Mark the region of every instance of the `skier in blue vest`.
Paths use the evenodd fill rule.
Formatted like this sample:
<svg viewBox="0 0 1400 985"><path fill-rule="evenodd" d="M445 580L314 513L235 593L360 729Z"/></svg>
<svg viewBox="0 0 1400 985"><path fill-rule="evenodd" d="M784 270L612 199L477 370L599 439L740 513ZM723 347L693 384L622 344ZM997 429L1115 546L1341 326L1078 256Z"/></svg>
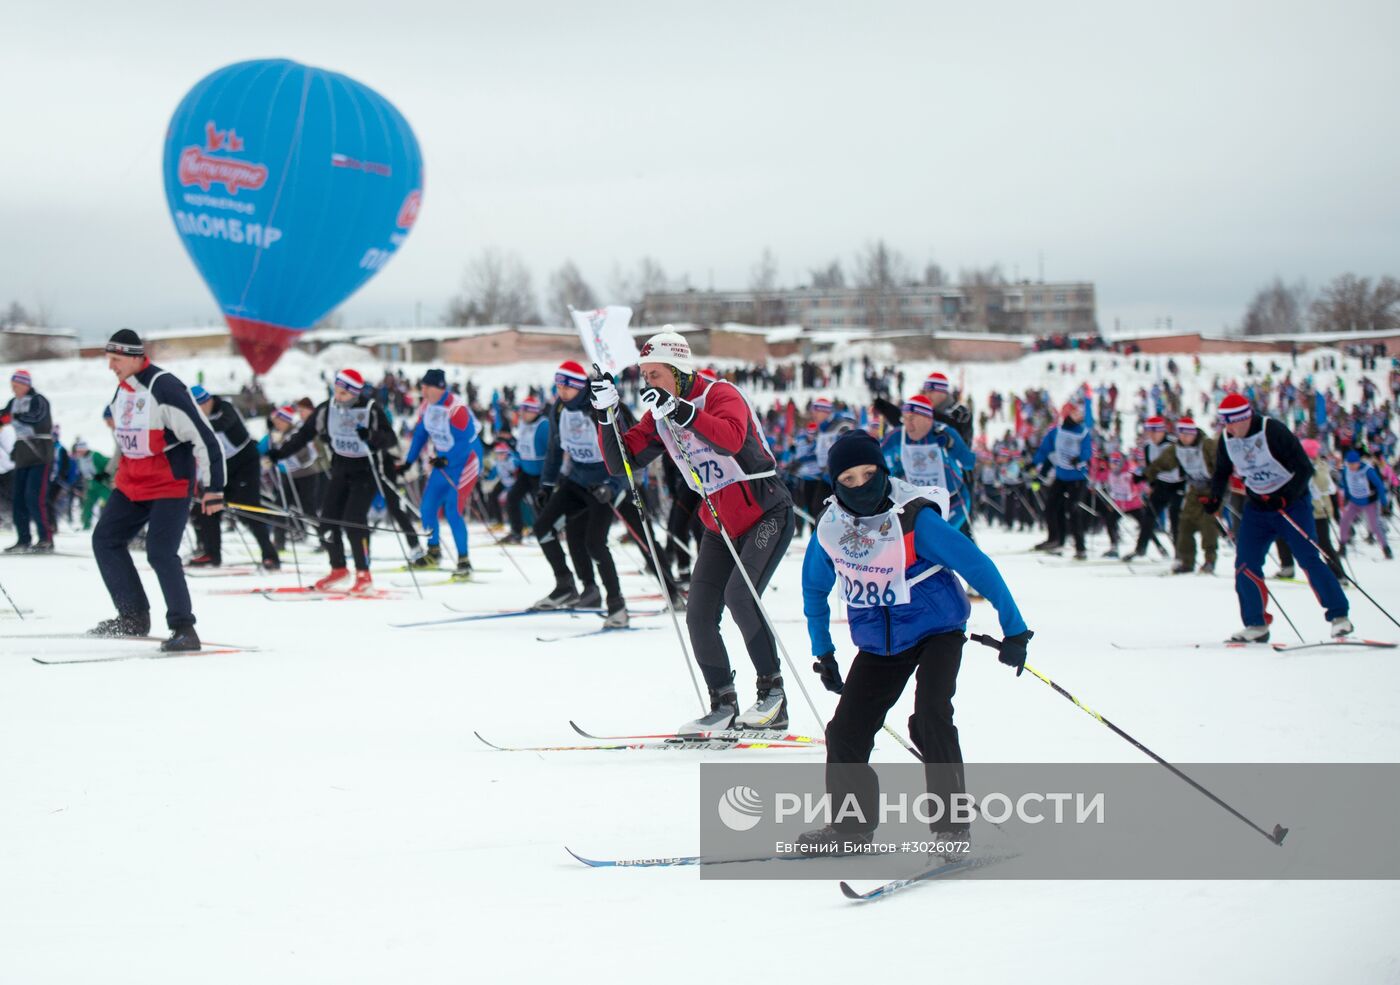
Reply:
<svg viewBox="0 0 1400 985"><path fill-rule="evenodd" d="M466 580L472 575L467 530L464 515L474 486L480 475L484 452L475 418L464 401L448 389L444 370L433 367L420 380L421 411L413 429L410 447L400 471L405 472L416 464L427 442L432 441L433 454L428 463L433 469L425 484L420 504L421 519L429 534L426 551L412 562L415 567L436 568L441 559L439 513L444 516L451 531L458 557L453 578Z"/></svg>
<svg viewBox="0 0 1400 985"><path fill-rule="evenodd" d="M1086 561L1084 502L1088 485L1088 467L1092 458L1092 412L1088 398L1068 401L1063 407L1059 424L1046 433L1033 458L1033 464L1041 469L1042 478L1046 477L1052 464L1055 480L1047 495L1045 507L1048 532L1047 540L1036 545L1035 549L1050 552L1058 551L1064 545L1067 533L1073 536L1075 547L1074 560Z"/></svg>
<svg viewBox="0 0 1400 985"><path fill-rule="evenodd" d="M509 534L501 539L503 544L520 544L523 538L524 528L522 503L528 495L534 505L538 496L539 480L550 444L550 420L542 414L543 406L539 399L531 395L518 404L519 416L513 435L513 455L516 465L515 480L506 496L506 511L511 529Z"/></svg>
<svg viewBox="0 0 1400 985"><path fill-rule="evenodd" d="M976 467L976 457L955 428L935 421L933 405L929 397L921 393L910 397L903 404L902 425L888 434L881 445L887 468L891 476L904 479L915 486L931 486L945 489L950 495L950 508L944 519L968 536L968 494L960 472Z"/></svg>
<svg viewBox="0 0 1400 985"><path fill-rule="evenodd" d="M802 578L805 614L816 670L827 688L842 696L827 729L827 785L834 804L854 795L863 815L801 836L801 843L869 842L875 826L878 779L868 763L875 736L912 675L917 675L914 713L909 721L910 735L927 768L929 791L946 804L965 791L961 752L952 703L971 608L958 575L982 592L996 609L1005 641L998 659L1021 672L1032 636L994 562L943 518L948 502L945 490L918 487L890 475L878 441L863 431L852 431L836 442L828 455L836 491L805 551ZM859 649L843 682L830 631L829 593L838 580L847 608L852 639ZM934 827L935 835L965 841L966 827L944 816Z"/></svg>
<svg viewBox="0 0 1400 985"><path fill-rule="evenodd" d="M1228 639L1232 642L1267 642L1270 635L1267 612L1268 591L1262 573L1262 562L1271 543L1280 539L1289 545L1299 565L1303 567L1316 596L1324 608L1335 639L1353 633L1346 596L1323 556L1309 541L1317 540L1310 491L1314 470L1299 439L1279 420L1255 413L1249 401L1239 393L1226 395L1217 410L1224 427L1224 454L1217 453L1210 493L1200 498L1207 513L1218 513L1231 475L1238 474L1247 491L1236 537L1236 588L1244 627Z"/></svg>

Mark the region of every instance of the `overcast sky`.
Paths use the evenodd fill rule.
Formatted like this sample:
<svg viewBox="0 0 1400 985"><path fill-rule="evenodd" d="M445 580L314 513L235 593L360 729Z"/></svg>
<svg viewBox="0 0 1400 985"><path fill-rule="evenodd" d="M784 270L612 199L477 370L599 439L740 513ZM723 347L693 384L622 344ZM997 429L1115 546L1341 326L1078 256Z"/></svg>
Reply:
<svg viewBox="0 0 1400 985"><path fill-rule="evenodd" d="M14 298L92 336L125 324L144 327L210 323L219 312L180 244L163 200L160 154L167 120L187 89L213 69L244 58L287 57L346 73L379 90L407 116L422 145L427 182L420 220L399 256L341 309L350 327L439 319L469 257L490 244L519 253L539 287L569 257L603 296L613 268L649 254L696 286L743 288L764 246L776 252L784 285L805 282L808 271L882 236L919 266L931 258L948 270L999 262L1007 274L1045 278L1095 281L1102 326L1141 330L1171 316L1174 327L1213 330L1238 322L1252 291L1276 274L1317 284L1345 271L1400 274L1399 3L944 3L392 2L96 2L12 5L0 35L0 305Z"/></svg>

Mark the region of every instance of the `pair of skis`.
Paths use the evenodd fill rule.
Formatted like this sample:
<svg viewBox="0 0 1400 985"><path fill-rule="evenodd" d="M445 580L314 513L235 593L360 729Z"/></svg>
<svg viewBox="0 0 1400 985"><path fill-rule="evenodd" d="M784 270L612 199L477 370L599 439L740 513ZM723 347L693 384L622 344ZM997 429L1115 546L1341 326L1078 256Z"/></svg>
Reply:
<svg viewBox="0 0 1400 985"><path fill-rule="evenodd" d="M614 751L634 750L689 751L757 751L779 749L809 749L825 745L825 739L768 729L730 729L706 731L694 734L665 733L602 735L590 733L571 721L570 725L577 734L598 744L585 745L519 746L503 746L490 742L478 732L473 733L483 744L498 751L515 752Z"/></svg>
<svg viewBox="0 0 1400 985"><path fill-rule="evenodd" d="M202 641L201 650L166 652L158 649L151 650L143 649L120 653L94 656L62 657L31 655L31 659L38 664L55 665L101 663L143 659L158 659L231 654L257 651L258 647L208 641ZM11 640L79 640L93 642L117 642L121 641L163 643L165 638L156 636L135 636L105 637L84 633L17 634L0 638Z"/></svg>
<svg viewBox="0 0 1400 985"><path fill-rule="evenodd" d="M846 881L841 881L839 885L844 896L852 901L865 902L887 897L910 887L989 866L1015 857L1013 854L951 859L939 859L908 876L885 882L865 892L859 892ZM650 858L597 859L583 856L566 847L566 851L579 862L591 868L643 868L700 866L765 862L795 862L808 861L819 856L773 854L752 856L732 856L694 855Z"/></svg>
<svg viewBox="0 0 1400 985"><path fill-rule="evenodd" d="M1357 638L1342 638L1323 641L1295 643L1275 643L1267 644L1276 652L1295 652L1303 650L1334 647L1353 647L1377 649L1394 649L1400 645L1395 642ZM1144 650L1195 649L1211 649L1215 648L1242 649L1260 645L1247 642L1226 640L1218 643L1202 642L1192 642L1161 644L1130 644L1110 643L1114 649L1130 651Z"/></svg>
<svg viewBox="0 0 1400 985"><path fill-rule="evenodd" d="M508 609L485 611L459 609L449 604L444 606L450 611L462 614L449 617L405 623L389 624L393 628L419 628L462 623L519 618L533 616L570 615L591 615L606 616L608 610L601 608L519 609ZM664 610L637 610L629 609L629 615L637 617L659 615ZM594 631L590 632L581 635L592 635Z"/></svg>

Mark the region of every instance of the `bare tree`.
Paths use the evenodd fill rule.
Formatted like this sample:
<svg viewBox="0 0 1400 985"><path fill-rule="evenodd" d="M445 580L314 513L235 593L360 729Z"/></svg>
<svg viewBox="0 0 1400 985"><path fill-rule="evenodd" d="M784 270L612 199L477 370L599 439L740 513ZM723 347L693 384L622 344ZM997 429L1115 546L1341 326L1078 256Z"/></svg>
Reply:
<svg viewBox="0 0 1400 985"><path fill-rule="evenodd" d="M571 325L569 307L591 310L600 306L597 297L572 260L567 261L550 276L546 296L546 315L565 325Z"/></svg>
<svg viewBox="0 0 1400 985"><path fill-rule="evenodd" d="M530 273L518 255L490 247L468 264L464 274L462 294L450 301L446 321L451 325L527 324L540 322Z"/></svg>
<svg viewBox="0 0 1400 985"><path fill-rule="evenodd" d="M1370 279L1347 273L1336 278L1322 289L1311 307L1312 324L1315 331L1346 331L1393 330L1400 326L1400 280L1390 276L1383 276L1373 287Z"/></svg>
<svg viewBox="0 0 1400 985"><path fill-rule="evenodd" d="M1286 284L1277 276L1273 281L1259 290L1249 304L1242 325L1243 335L1296 334L1307 331L1306 316L1309 305L1309 293L1305 282L1300 280L1291 285Z"/></svg>
<svg viewBox="0 0 1400 985"><path fill-rule="evenodd" d="M749 286L754 295L753 316L756 325L780 325L785 319L786 307L778 287L778 261L770 248L765 247L759 260L751 269L750 282Z"/></svg>
<svg viewBox="0 0 1400 985"><path fill-rule="evenodd" d="M6 309L0 313L0 329L8 330L21 327L40 327L41 322L22 305L17 301L12 301Z"/></svg>
<svg viewBox="0 0 1400 985"><path fill-rule="evenodd" d="M832 289L840 289L845 287L845 276L840 261L833 259L826 267L810 270L811 286L815 289L827 290Z"/></svg>
<svg viewBox="0 0 1400 985"><path fill-rule="evenodd" d="M1003 301L1003 289L1008 283L998 263L984 268L968 268L959 272L959 284L963 297L961 316L963 322L969 327L991 331L999 331L1005 328Z"/></svg>
<svg viewBox="0 0 1400 985"><path fill-rule="evenodd" d="M649 324L646 320L646 299L648 295L667 292L672 285L660 263L652 257L645 255L631 272L626 272L615 263L610 280L610 289L614 297L622 299L634 309L633 322L638 325Z"/></svg>
<svg viewBox="0 0 1400 985"><path fill-rule="evenodd" d="M914 322L912 314L900 303L904 300L899 294L899 289L911 282L909 262L902 254L889 246L882 239L868 244L855 257L853 266L855 283L860 292L856 302L863 310L864 325L875 330L895 330L910 327Z"/></svg>

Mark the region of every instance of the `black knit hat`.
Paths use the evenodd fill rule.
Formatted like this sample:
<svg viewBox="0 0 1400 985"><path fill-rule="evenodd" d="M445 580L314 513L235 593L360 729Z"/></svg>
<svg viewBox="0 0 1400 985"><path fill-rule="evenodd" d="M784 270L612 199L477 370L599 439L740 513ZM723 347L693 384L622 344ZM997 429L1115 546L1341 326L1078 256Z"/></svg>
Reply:
<svg viewBox="0 0 1400 985"><path fill-rule="evenodd" d="M145 354L144 346L139 336L132 330L124 327L113 334L106 345L105 350L109 353L127 356L141 356Z"/></svg>
<svg viewBox="0 0 1400 985"><path fill-rule="evenodd" d="M425 372L420 381L420 385L430 386L442 389L447 389L447 383L444 370L437 368L431 368Z"/></svg>
<svg viewBox="0 0 1400 985"><path fill-rule="evenodd" d="M832 478L836 479L844 472L853 467L863 465L875 465L882 469L887 467L878 441L867 432L859 429L852 429L841 436L831 447L828 457L828 469Z"/></svg>

